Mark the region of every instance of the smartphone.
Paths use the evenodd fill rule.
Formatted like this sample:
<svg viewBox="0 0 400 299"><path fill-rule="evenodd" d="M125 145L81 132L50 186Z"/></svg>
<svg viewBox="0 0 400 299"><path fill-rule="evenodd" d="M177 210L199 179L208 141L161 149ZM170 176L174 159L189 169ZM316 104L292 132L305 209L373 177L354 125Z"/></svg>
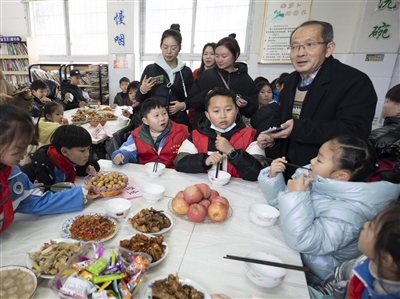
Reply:
<svg viewBox="0 0 400 299"><path fill-rule="evenodd" d="M271 128L267 130L260 132L260 134L262 134L275 133L283 130L283 128L279 127L275 127Z"/></svg>
<svg viewBox="0 0 400 299"><path fill-rule="evenodd" d="M152 81L156 81L156 85L161 84L164 82L164 77L163 75L159 75L159 76L152 77L151 81L154 82Z"/></svg>

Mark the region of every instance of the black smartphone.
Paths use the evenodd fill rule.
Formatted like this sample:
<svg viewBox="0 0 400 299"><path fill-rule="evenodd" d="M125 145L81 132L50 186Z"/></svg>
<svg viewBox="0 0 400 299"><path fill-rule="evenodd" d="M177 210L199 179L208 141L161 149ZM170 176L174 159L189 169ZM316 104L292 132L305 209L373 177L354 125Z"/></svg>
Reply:
<svg viewBox="0 0 400 299"><path fill-rule="evenodd" d="M260 132L260 134L262 134L275 133L283 130L283 128L279 127L275 127L271 128L267 130Z"/></svg>

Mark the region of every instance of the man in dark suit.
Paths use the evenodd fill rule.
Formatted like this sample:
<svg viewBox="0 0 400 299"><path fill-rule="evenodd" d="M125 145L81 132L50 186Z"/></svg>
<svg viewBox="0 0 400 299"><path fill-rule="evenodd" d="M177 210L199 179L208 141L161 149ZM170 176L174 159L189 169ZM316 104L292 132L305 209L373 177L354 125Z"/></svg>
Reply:
<svg viewBox="0 0 400 299"><path fill-rule="evenodd" d="M333 29L330 23L318 21L307 21L295 29L291 34L289 51L292 64L296 70L287 77L284 83L284 87L279 96L280 109L275 125L284 128L280 132L272 134L259 134L258 143L261 148L278 147L278 157L285 156L288 161L294 164L305 165L318 154L318 150L323 143L338 135L351 134L366 139L371 131L371 127L377 101L377 96L372 83L368 76L360 71L342 63L331 56L336 46L333 40ZM287 166L285 175L288 179L295 170Z"/></svg>

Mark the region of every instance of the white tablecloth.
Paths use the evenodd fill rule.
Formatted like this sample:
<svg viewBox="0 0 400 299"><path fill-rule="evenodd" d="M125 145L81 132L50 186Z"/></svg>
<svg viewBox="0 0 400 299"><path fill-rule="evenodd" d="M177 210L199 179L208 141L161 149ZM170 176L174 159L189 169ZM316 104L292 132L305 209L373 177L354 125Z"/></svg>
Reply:
<svg viewBox="0 0 400 299"><path fill-rule="evenodd" d="M244 263L223 258L226 254L243 256L252 251L262 251L275 255L287 264L302 265L299 254L287 246L283 239L282 232L279 226L267 227L260 227L250 222L248 215L248 207L251 203L260 202L265 202L257 182L249 182L238 179L231 179L230 183L222 187L211 186L223 196L229 199L233 212L232 217L222 223L205 223L195 224L173 216L174 224L170 231L164 234L165 240L169 247L169 254L163 262L146 273L144 284L150 279L158 276L178 273L183 277L190 278L202 286L210 293L224 293L234 298L309 298L304 272L287 270L286 276L282 284L276 288L268 289L262 288L255 285L247 279ZM54 238L62 238L61 229L63 223L69 218L79 214L79 212L45 216L36 216L20 214L16 214L14 222L7 230L0 235L1 265L26 265L27 252L37 245ZM206 174L183 174L167 168L159 178L150 178L146 173L143 166L134 164L119 166L113 165L111 161L105 160L100 160L101 170L116 170L126 174L140 185L150 182L162 184L166 189L164 198L155 204L149 204L142 198L132 199L131 212L135 213L145 208L163 209L167 214L172 214L168 209L168 203L178 191L196 183L209 183ZM106 242L106 245L117 246L120 240L134 233L122 219L117 236ZM40 282L35 298L58 298L47 287L47 279ZM107 199L101 198L87 205L83 212L105 212L103 205ZM82 178L77 183L82 183Z"/></svg>
<svg viewBox="0 0 400 299"><path fill-rule="evenodd" d="M128 119L122 116L122 109L125 109L129 107L125 106L117 106L117 107L113 113L118 116L118 120L109 120L104 126L104 130L109 133L112 134L126 127L128 123L129 122L121 122L120 119L128 120ZM73 123L71 121L71 116L74 115L79 108L64 111L64 117L68 119L69 123ZM96 138L91 135L92 137L92 143L94 144L98 144L102 142L107 139L109 138L105 136L103 137ZM93 126L92 126L88 123L81 125L84 128L90 133L91 133L97 128ZM106 106L102 106L100 107L104 107Z"/></svg>

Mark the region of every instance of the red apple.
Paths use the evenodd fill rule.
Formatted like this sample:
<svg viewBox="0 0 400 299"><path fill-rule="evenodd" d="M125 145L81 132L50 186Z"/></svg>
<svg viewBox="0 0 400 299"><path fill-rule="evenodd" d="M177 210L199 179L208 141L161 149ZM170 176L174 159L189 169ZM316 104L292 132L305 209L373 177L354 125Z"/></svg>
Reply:
<svg viewBox="0 0 400 299"><path fill-rule="evenodd" d="M209 198L208 198L211 202L212 200L212 199L218 196L220 196L220 194L218 193L219 192L213 189L211 189L211 193Z"/></svg>
<svg viewBox="0 0 400 299"><path fill-rule="evenodd" d="M183 191L179 191L176 195L175 197L182 197L183 199Z"/></svg>
<svg viewBox="0 0 400 299"><path fill-rule="evenodd" d="M212 198L211 203L218 202L220 202L224 204L228 207L229 207L229 202L226 198L221 196L217 196L217 197Z"/></svg>
<svg viewBox="0 0 400 299"><path fill-rule="evenodd" d="M190 204L197 203L201 201L203 197L202 192L197 187L193 185L194 186L188 186L183 192L183 196L186 201Z"/></svg>
<svg viewBox="0 0 400 299"><path fill-rule="evenodd" d="M197 187L198 188L199 188L203 195L203 198L207 199L209 198L211 194L211 190L209 186L207 184L203 183L199 184L197 184L193 185Z"/></svg>
<svg viewBox="0 0 400 299"><path fill-rule="evenodd" d="M214 202L216 203L212 203L208 208L207 212L210 219L215 222L220 222L226 219L228 212L228 207L224 204L220 202Z"/></svg>
<svg viewBox="0 0 400 299"><path fill-rule="evenodd" d="M203 199L198 203L201 205L203 205L207 210L210 205L212 203L207 199Z"/></svg>
<svg viewBox="0 0 400 299"><path fill-rule="evenodd" d="M173 208L174 212L180 215L182 215L187 214L187 213L189 209L189 203L187 203L183 197L175 197L172 201L171 206L172 204L172 210Z"/></svg>
<svg viewBox="0 0 400 299"><path fill-rule="evenodd" d="M187 215L189 219L193 222L202 222L205 218L207 213L207 209L202 205L198 204L193 204L191 205L190 206Z"/></svg>

